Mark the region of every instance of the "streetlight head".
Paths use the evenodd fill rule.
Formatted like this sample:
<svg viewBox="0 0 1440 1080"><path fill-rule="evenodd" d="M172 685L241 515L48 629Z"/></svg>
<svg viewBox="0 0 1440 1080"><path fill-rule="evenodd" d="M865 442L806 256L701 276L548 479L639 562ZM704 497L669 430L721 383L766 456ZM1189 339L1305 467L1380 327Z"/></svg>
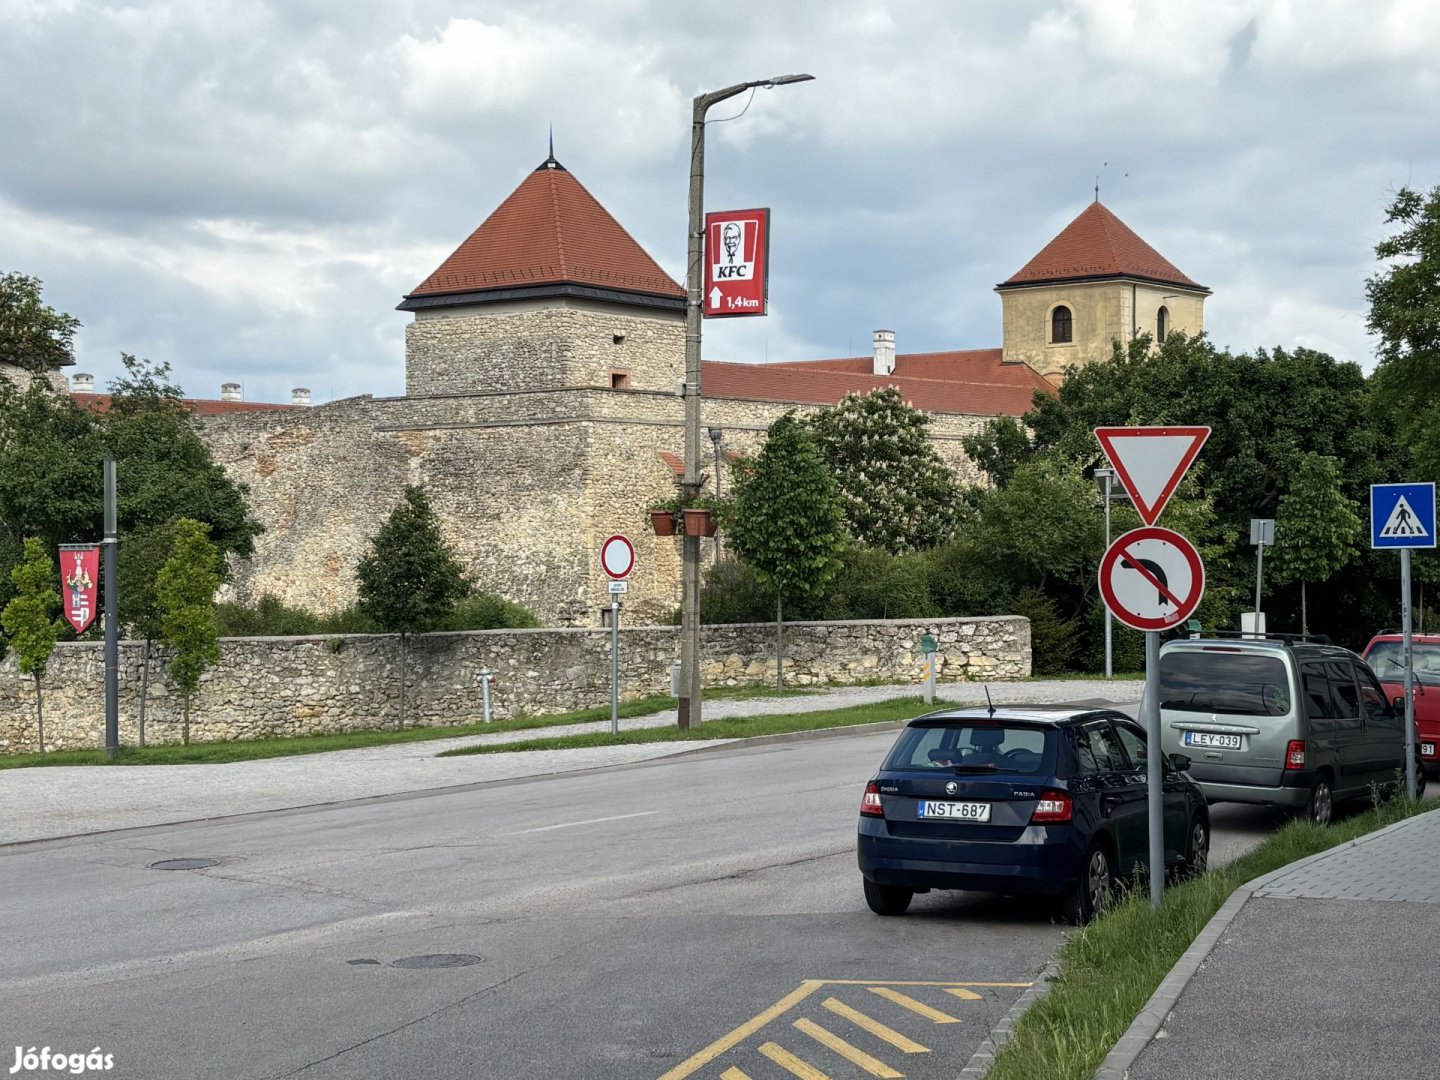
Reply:
<svg viewBox="0 0 1440 1080"><path fill-rule="evenodd" d="M777 86L807 81L813 81L814 77L813 75L801 73L774 77L765 81L762 85L766 88L773 88Z"/></svg>
<svg viewBox="0 0 1440 1080"><path fill-rule="evenodd" d="M723 428L712 426L707 429L708 435L712 442L718 445L722 441Z"/></svg>

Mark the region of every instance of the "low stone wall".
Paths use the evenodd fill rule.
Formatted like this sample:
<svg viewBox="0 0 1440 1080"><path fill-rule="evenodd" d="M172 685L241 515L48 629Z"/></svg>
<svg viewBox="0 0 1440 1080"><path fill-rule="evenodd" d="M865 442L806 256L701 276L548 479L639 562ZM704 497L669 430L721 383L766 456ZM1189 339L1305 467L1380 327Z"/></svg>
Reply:
<svg viewBox="0 0 1440 1080"><path fill-rule="evenodd" d="M345 732L396 727L399 723L400 641L392 635L223 639L220 664L206 674L191 703L191 739L197 741ZM582 628L488 631L412 636L408 646L406 726L453 725L481 720L482 700L475 676L484 668L494 672L493 717L559 712L608 703L610 633ZM1030 627L1026 618L1010 616L966 619L787 623L785 639L787 680L794 684L919 680L921 634L932 633L940 644L942 681L1017 679L1031 673ZM44 683L46 749L103 746L103 645L69 642L56 647ZM705 687L767 684L774 678L774 627L768 623L703 627L702 660ZM650 626L620 630L621 693L624 699L669 692L670 667L679 659L679 628ZM37 749L33 679L18 673L13 654L0 664L0 753ZM168 658L157 648L151 655L147 719L147 742L174 742L180 739L181 700L163 674ZM143 642L121 644L121 742L130 746L137 741Z"/></svg>

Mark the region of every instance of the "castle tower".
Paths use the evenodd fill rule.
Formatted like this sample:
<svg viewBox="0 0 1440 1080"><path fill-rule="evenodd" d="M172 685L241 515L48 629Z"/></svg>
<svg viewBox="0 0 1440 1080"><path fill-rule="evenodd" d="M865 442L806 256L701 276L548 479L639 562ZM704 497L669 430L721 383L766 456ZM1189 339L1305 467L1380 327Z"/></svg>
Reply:
<svg viewBox="0 0 1440 1080"><path fill-rule="evenodd" d="M1158 342L1174 330L1193 336L1203 330L1203 305L1211 291L1190 279L1151 247L1097 199L1012 277L996 287L1003 304L1003 360L1026 363L1048 377L1059 379L1067 368L1109 359L1114 340L1124 344L1145 332Z"/></svg>
<svg viewBox="0 0 1440 1080"><path fill-rule="evenodd" d="M550 156L431 274L406 296L398 308L416 315L406 332L406 395L599 388L672 391L683 376L685 293L554 156Z"/></svg>

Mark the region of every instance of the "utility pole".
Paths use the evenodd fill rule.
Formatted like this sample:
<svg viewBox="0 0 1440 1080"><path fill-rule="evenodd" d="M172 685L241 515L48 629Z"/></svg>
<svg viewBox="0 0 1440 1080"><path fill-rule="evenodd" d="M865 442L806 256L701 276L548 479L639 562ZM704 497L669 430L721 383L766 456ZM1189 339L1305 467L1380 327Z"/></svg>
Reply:
<svg viewBox="0 0 1440 1080"><path fill-rule="evenodd" d="M104 626L105 731L105 749L107 757L112 759L118 755L118 542L116 462L113 458L103 460L104 505L103 512L103 564L105 621Z"/></svg>

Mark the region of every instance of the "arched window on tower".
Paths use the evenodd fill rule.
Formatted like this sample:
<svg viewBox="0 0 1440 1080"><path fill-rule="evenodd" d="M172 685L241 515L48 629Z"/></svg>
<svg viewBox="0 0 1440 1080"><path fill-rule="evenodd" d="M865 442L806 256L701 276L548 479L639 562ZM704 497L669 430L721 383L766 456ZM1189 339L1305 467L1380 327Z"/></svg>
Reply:
<svg viewBox="0 0 1440 1080"><path fill-rule="evenodd" d="M1051 317L1051 329L1050 340L1052 344L1061 344L1073 342L1073 319L1071 310L1067 306L1061 305L1052 310Z"/></svg>
<svg viewBox="0 0 1440 1080"><path fill-rule="evenodd" d="M1158 311L1157 316L1157 331L1156 335L1157 341L1163 343L1166 338L1169 323L1168 310L1165 306L1161 306Z"/></svg>

